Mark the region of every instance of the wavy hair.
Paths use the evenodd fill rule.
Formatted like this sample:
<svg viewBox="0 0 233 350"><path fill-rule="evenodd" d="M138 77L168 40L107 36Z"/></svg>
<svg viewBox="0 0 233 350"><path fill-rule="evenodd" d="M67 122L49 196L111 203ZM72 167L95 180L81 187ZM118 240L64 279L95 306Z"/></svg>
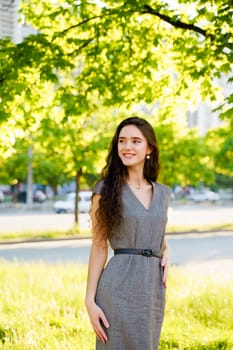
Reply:
<svg viewBox="0 0 233 350"><path fill-rule="evenodd" d="M127 176L127 167L122 162L118 154L118 143L119 135L122 129L123 128L128 125L134 125L140 130L146 139L151 150L150 158L145 161L143 173L146 180L150 182L152 181L156 181L159 173L160 164L159 163L159 150L155 133L152 127L145 119L134 116L123 120L118 126L110 144L105 166L102 171L101 178L103 181L103 185L101 191L101 195L98 209L96 213L97 229L101 236L107 239L111 238L115 229L120 225L122 218L122 200L121 198L123 185Z"/></svg>

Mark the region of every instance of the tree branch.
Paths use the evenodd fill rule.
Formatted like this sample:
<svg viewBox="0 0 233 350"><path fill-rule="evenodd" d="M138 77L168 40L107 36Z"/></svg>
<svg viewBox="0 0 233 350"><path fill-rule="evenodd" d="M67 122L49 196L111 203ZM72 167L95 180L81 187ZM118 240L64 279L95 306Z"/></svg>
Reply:
<svg viewBox="0 0 233 350"><path fill-rule="evenodd" d="M175 20L168 16L160 13L155 10L148 5L144 5L144 10L141 12L144 13L151 14L158 17L164 21L168 23L177 28L179 28L194 31L206 37L207 35L207 31L199 27L189 23L185 23L179 20Z"/></svg>
<svg viewBox="0 0 233 350"><path fill-rule="evenodd" d="M75 50L67 54L68 56L72 56L80 51L87 46L88 46L89 43L95 39L95 37L93 37L87 40L79 47Z"/></svg>
<svg viewBox="0 0 233 350"><path fill-rule="evenodd" d="M55 33L55 34L52 39L52 41L56 39L57 37L61 37L62 36L71 30L81 26L87 23L96 19L98 19L104 16L101 15L100 16L96 16L88 18L82 21L67 28L60 32Z"/></svg>
<svg viewBox="0 0 233 350"><path fill-rule="evenodd" d="M141 11L140 9L139 11L134 9L128 10L127 11L123 10L122 12L122 16L132 13L139 12L143 14L150 14L155 16L168 23L177 28L179 28L193 31L198 33L206 37L208 36L208 35L207 31L195 25L190 23L186 23L179 20L172 19L172 18L155 10L151 7L148 5L144 5L144 6ZM115 8L114 11L109 10L104 14L94 16L86 19L78 23L71 26L60 32L55 34L52 39L52 41L56 39L58 37L62 36L71 30L74 29L94 20L103 18L107 16L117 15L118 12Z"/></svg>

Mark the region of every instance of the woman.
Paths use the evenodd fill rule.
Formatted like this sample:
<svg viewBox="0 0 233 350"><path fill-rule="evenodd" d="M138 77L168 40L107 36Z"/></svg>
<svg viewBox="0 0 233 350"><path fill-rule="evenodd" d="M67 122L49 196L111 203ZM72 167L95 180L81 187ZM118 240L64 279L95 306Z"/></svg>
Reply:
<svg viewBox="0 0 233 350"><path fill-rule="evenodd" d="M102 173L102 180L98 182L93 191L91 215L93 231L93 239L89 262L86 298L86 305L90 320L97 338L96 350L157 350L164 313L168 259L167 246L164 236L166 223L170 191L167 187L156 182L159 171L159 150L154 132L150 124L144 119L137 117L131 117L122 121L118 127L112 140L106 163ZM115 252L105 268L108 250L108 241Z"/></svg>

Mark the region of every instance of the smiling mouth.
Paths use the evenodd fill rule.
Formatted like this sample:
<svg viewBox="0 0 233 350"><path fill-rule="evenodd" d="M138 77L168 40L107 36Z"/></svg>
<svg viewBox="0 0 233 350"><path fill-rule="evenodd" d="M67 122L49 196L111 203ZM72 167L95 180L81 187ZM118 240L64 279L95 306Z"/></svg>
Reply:
<svg viewBox="0 0 233 350"><path fill-rule="evenodd" d="M126 158L131 158L135 156L135 154L124 154L122 155Z"/></svg>

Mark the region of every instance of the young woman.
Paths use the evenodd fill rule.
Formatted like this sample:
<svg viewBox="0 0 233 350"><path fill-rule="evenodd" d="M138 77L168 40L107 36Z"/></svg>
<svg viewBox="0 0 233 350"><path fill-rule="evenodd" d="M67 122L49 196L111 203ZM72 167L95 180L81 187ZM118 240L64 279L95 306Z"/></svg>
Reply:
<svg viewBox="0 0 233 350"><path fill-rule="evenodd" d="M98 182L93 191L91 215L93 232L93 239L89 262L86 298L86 307L97 339L96 344L96 350L157 350L164 314L168 259L167 246L165 239L165 230L170 191L167 187L156 182L159 171L159 150L153 129L147 121L138 117L131 117L122 121L118 127L112 140L105 167L102 172L102 179ZM108 241L114 251L114 255L106 265L108 249Z"/></svg>

